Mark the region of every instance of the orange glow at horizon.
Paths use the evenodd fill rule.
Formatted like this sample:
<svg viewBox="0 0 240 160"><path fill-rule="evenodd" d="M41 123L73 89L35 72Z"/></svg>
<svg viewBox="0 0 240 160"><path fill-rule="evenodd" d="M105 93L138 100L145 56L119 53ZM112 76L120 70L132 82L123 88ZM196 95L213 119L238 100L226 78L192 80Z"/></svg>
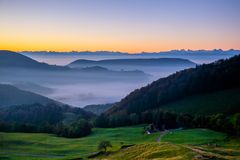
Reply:
<svg viewBox="0 0 240 160"><path fill-rule="evenodd" d="M203 33L192 35L179 35L173 36L174 33L165 33L164 37L149 34L148 37L143 35L133 36L121 36L116 35L116 36L109 37L102 35L84 35L80 33L76 35L70 34L68 32L64 32L61 36L59 31L59 33L50 33L52 32L42 33L34 30L32 31L24 32L23 31L21 35L16 29L15 33L9 34L2 34L0 41L0 50L25 51L58 51L62 52L66 51L116 51L132 53L147 52L154 52L167 51L177 49L190 49L192 50L207 49L205 50L220 49L226 50L231 49L240 49L238 38L229 37L226 35L224 40L219 37L212 39L205 39L204 36L199 35ZM83 36L76 36L81 35Z"/></svg>
<svg viewBox="0 0 240 160"><path fill-rule="evenodd" d="M182 43L176 43L174 44L170 42L168 44L167 42L163 43L150 42L140 43L135 42L127 43L123 43L116 42L119 44L103 44L99 43L95 44L83 42L75 43L56 42L48 43L44 43L40 41L15 41L17 42L12 41L6 42L8 41L1 42L0 40L0 50L9 50L18 52L23 51L55 51L59 52L80 51L78 52L85 51L103 51L126 52L130 53L151 52L157 52L175 50L187 49L194 50L198 50L202 49L206 50L221 49L225 50L234 49L240 50L240 49L239 45L224 45L224 44L212 46L208 44L204 45L192 44L190 45Z"/></svg>

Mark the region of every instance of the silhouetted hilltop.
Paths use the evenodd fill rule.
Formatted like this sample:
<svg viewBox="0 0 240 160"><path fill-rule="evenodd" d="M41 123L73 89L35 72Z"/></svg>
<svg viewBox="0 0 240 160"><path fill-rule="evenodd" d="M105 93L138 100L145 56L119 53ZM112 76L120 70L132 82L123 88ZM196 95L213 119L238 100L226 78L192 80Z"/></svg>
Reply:
<svg viewBox="0 0 240 160"><path fill-rule="evenodd" d="M49 65L45 63L41 63L30 58L21 54L15 52L3 50L0 50L0 67L5 68L20 68L33 69L58 70L66 70L70 68L66 67L65 67L53 65Z"/></svg>
<svg viewBox="0 0 240 160"><path fill-rule="evenodd" d="M186 59L174 58L153 58L151 59L117 59L101 60L97 61L80 59L73 62L68 65L68 66L73 67L87 67L96 66L109 67L110 65L114 65L125 66L123 65L132 66L167 66L178 65L193 66L196 64Z"/></svg>
<svg viewBox="0 0 240 160"><path fill-rule="evenodd" d="M3 106L21 105L26 104L32 104L36 103L45 104L52 103L56 103L60 104L60 103L56 101L40 95L38 94L33 93L28 91L21 90L15 87L10 85L0 84L0 107Z"/></svg>

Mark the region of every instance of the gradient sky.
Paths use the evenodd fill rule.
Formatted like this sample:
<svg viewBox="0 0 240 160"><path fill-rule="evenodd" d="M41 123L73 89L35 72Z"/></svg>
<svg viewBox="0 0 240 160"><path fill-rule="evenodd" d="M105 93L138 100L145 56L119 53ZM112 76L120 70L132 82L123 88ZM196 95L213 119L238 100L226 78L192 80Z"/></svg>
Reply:
<svg viewBox="0 0 240 160"><path fill-rule="evenodd" d="M17 51L26 50L44 50L67 51L75 50L80 51L90 50L91 51L102 50L132 52L131 53L144 51L149 52L156 51L163 51L175 49L212 49L216 48L227 49L233 48L240 49L240 0L117 0L19 0L0 0L0 49L5 49Z"/></svg>

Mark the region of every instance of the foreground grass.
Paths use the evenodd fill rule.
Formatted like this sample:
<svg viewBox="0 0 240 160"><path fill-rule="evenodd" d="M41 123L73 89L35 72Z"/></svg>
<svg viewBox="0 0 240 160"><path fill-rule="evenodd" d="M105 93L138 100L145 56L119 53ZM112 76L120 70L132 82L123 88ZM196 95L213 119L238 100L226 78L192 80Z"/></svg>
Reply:
<svg viewBox="0 0 240 160"><path fill-rule="evenodd" d="M134 160L153 159L164 159L162 160L169 159L175 159L173 160L179 159L186 160L191 159L197 154L195 153L189 149L181 146L168 143L161 143L153 142L155 143L147 144L139 144L132 147L127 148L117 152L109 154L110 155L104 156L105 155L95 158L97 159L124 160Z"/></svg>
<svg viewBox="0 0 240 160"><path fill-rule="evenodd" d="M92 134L86 137L73 139L58 137L48 134L11 133L0 133L0 159L4 159L13 160L17 159L22 160L26 160L70 159L85 158L89 155L97 152L97 146L100 141L105 140L111 141L113 147L107 154L94 157L97 159L122 160L157 159L172 160L211 159L240 159L240 139L233 138L229 138L226 134L205 129L174 130L161 138L161 142L156 142L159 133L148 135L143 134L143 126L133 126L131 127L125 127L105 129L94 129ZM120 149L122 145L126 145L129 144L135 144L135 145L124 149Z"/></svg>
<svg viewBox="0 0 240 160"><path fill-rule="evenodd" d="M96 158L108 159L121 160L121 159L128 160L149 159L176 160L189 160L196 159L194 160L209 159L216 159L223 160L230 159L235 160L240 159L240 139L232 138L227 137L227 135L223 133L213 131L206 129L190 129L188 130L180 130L172 131L163 137L162 136L161 142L157 143L157 142L145 144L140 144L124 149L120 150L116 152L108 153L110 155L102 155Z"/></svg>
<svg viewBox="0 0 240 160"><path fill-rule="evenodd" d="M17 159L28 157L32 159L65 159L73 157L85 157L90 154L96 152L98 143L103 140L108 140L112 142L113 147L111 151L119 150L122 145L133 144L148 143L156 141L158 134L147 135L143 134L143 127L141 124L140 126L126 127L115 128L103 129L98 128L94 129L92 134L86 137L72 139L60 137L55 137L57 136L49 134L45 134L17 133L0 133L0 159L3 158L15 159L15 157L20 157Z"/></svg>
<svg viewBox="0 0 240 160"><path fill-rule="evenodd" d="M225 139L226 139L227 135L223 133L217 132L211 130L205 129L189 129L187 130L173 131L168 133L167 135L162 138L162 142L170 142L176 144L186 144L197 145L211 143L222 141Z"/></svg>

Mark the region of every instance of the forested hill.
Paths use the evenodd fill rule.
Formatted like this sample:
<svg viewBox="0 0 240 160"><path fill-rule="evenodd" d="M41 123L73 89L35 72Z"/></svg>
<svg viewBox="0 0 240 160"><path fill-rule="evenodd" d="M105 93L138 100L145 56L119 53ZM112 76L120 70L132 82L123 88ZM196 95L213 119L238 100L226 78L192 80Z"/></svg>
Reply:
<svg viewBox="0 0 240 160"><path fill-rule="evenodd" d="M99 115L103 113L114 105L114 103L110 103L106 104L100 104L92 105L88 105L83 108L83 110L94 113L94 114Z"/></svg>
<svg viewBox="0 0 240 160"><path fill-rule="evenodd" d="M21 90L13 86L4 84L0 84L0 108L4 106L8 106L17 105L40 103L41 104L55 103L59 104L61 103L56 101L32 92Z"/></svg>
<svg viewBox="0 0 240 160"><path fill-rule="evenodd" d="M59 105L55 103L50 103L45 105L37 103L36 104L24 105L18 105L7 107L1 107L0 110L0 122L25 124L38 125L48 124L55 125L58 123L62 122L67 123L81 118L84 119L89 119L95 115L80 108L68 106L69 105Z"/></svg>
<svg viewBox="0 0 240 160"><path fill-rule="evenodd" d="M206 64L198 66L194 68L184 70L171 75L165 78L162 78L140 89L135 90L106 112L107 115L110 115L120 113L128 113L126 114L135 113L140 113L147 110L153 109L160 108L164 105L180 100L187 97L193 96L202 95L206 93L211 93L223 90L240 88L240 55L238 55L226 60L220 60L210 64Z"/></svg>

